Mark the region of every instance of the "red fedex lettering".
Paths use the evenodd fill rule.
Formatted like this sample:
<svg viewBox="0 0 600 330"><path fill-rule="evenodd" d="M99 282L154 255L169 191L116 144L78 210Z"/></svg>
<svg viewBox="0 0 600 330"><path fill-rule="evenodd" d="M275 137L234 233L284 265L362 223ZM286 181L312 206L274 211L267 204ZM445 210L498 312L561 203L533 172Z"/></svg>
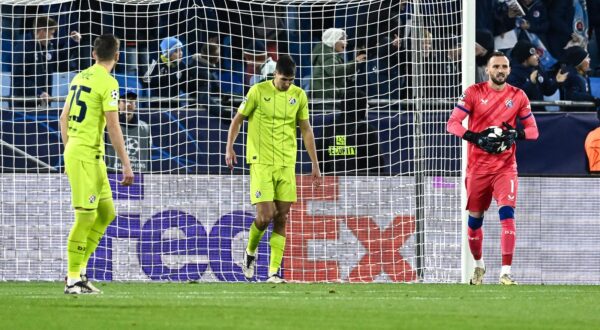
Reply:
<svg viewBox="0 0 600 330"><path fill-rule="evenodd" d="M345 222L349 228L368 251L361 259L356 267L351 270L348 281L353 282L370 282L383 272L387 274L392 281L397 282L413 281L417 279L416 273L408 262L400 255L399 250L407 239L412 235L415 229L415 223L413 217L407 216L399 216L394 218L390 226L381 231L378 226L371 217L348 217Z"/></svg>
<svg viewBox="0 0 600 330"><path fill-rule="evenodd" d="M310 215L306 212L309 201L336 201L338 197L338 182L336 177L324 177L321 188L312 188L310 177L298 177L297 182L299 200L292 207L288 222L289 227L284 264L285 278L294 281L304 281L308 282L323 281L340 281L338 262L334 260L315 260L309 257L308 242L312 240L338 240L339 223L343 221L365 248L367 252L350 272L348 280L352 282L371 282L382 273L386 273L393 282L413 281L417 279L417 274L398 251L414 232L415 228L414 218L410 216L396 216L387 228L381 230L371 217L343 217Z"/></svg>
<svg viewBox="0 0 600 330"><path fill-rule="evenodd" d="M338 263L334 260L326 261L314 261L308 258L307 244L309 240L337 240L337 223L339 219L329 216L317 216L306 214L308 201L320 200L327 201L335 201L338 197L338 186L336 177L323 177L321 187L315 189L311 183L311 177L299 176L297 182L298 202L293 205L290 211L288 222L288 234L286 242L286 255L284 260L285 278L294 281L306 281L310 282L321 281L339 281L339 275Z"/></svg>

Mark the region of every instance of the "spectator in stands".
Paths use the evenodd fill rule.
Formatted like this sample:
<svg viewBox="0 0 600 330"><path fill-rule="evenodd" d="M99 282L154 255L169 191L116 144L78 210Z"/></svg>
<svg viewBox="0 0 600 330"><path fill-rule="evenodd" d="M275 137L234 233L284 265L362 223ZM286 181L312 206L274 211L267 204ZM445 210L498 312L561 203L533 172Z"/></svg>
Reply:
<svg viewBox="0 0 600 330"><path fill-rule="evenodd" d="M152 90L152 96L160 98L161 102L152 102L151 107L159 107L176 108L185 104L179 101L178 97L183 93L188 93L188 97L195 98L197 89L196 82L196 74L191 70L187 66L183 61L183 45L180 40L174 37L167 37L161 41L160 46L161 52L159 62L153 60L146 74L142 80Z"/></svg>
<svg viewBox="0 0 600 330"><path fill-rule="evenodd" d="M323 160L320 164L323 174L337 174L341 175L354 174L378 173L379 168L385 164L379 149L378 129L369 123L367 118L368 104L367 95L360 89L352 87L347 92L341 106L341 113L334 118L334 125L325 126L323 134L323 138L319 140L319 151L323 153Z"/></svg>
<svg viewBox="0 0 600 330"><path fill-rule="evenodd" d="M497 0L478 0L476 8L476 30L488 30L494 37L514 28L514 18L519 15L519 11L517 7L514 3L510 6Z"/></svg>
<svg viewBox="0 0 600 330"><path fill-rule="evenodd" d="M595 56L591 56L591 64L592 68L595 68L595 72L592 73L593 76L600 76L600 0L588 0L587 5L590 27L590 36L594 36L593 41L591 39L590 43L595 42L596 48Z"/></svg>
<svg viewBox="0 0 600 330"><path fill-rule="evenodd" d="M258 73L253 76L250 80L250 86L254 85L255 84L269 79L273 79L276 66L277 62L275 61L270 57L268 57L266 61L260 66L259 71Z"/></svg>
<svg viewBox="0 0 600 330"><path fill-rule="evenodd" d="M462 67L461 69L462 44L458 36L450 36L448 39L451 46L447 49L437 53L438 60L436 61L438 66L434 74L436 76L437 82L432 86L437 86L437 91L434 97L444 99L455 99L462 93L461 78Z"/></svg>
<svg viewBox="0 0 600 330"><path fill-rule="evenodd" d="M587 12L585 10L585 6L582 1L564 0L554 0L548 2L548 9L550 20L550 27L548 33L549 38L547 38L548 44L546 45L552 55L556 58L562 58L569 43L578 45L585 48L587 44L587 37L586 35L588 28Z"/></svg>
<svg viewBox="0 0 600 330"><path fill-rule="evenodd" d="M252 85L251 82L252 77L256 75L260 70L261 65L266 62L269 57L267 52L263 41L257 40L246 39L245 42L244 54L245 70L244 83L246 87L246 91Z"/></svg>
<svg viewBox="0 0 600 330"><path fill-rule="evenodd" d="M536 34L540 39L544 45L547 45L546 37L550 26L550 20L547 5L544 1L538 0L518 0L525 13L525 16L519 18L519 27L523 30Z"/></svg>
<svg viewBox="0 0 600 330"><path fill-rule="evenodd" d="M13 83L12 93L14 97L27 98L32 100L12 102L14 107L35 107L39 105L46 106L50 101L53 82L52 73L60 71L68 71L70 53L75 52L82 36L76 31L71 31L68 40L61 43L56 47L54 43L54 37L57 30L57 24L55 20L46 16L41 16L36 19L33 34L26 36L24 41L16 43L14 50L14 59L12 75Z"/></svg>
<svg viewBox="0 0 600 330"><path fill-rule="evenodd" d="M276 14L273 16L265 16L260 23L257 24L254 29L254 33L253 37L265 41L265 50L267 51L267 55L276 63L279 53L284 54L288 53L286 27L286 18L287 15L284 11ZM275 6L274 11L286 10L280 6Z"/></svg>
<svg viewBox="0 0 600 330"><path fill-rule="evenodd" d="M131 163L132 168L134 172L144 172L150 170L150 153L151 143L150 128L147 123L139 119L136 111L137 93L134 89L121 90L119 104L119 120L125 143L125 147ZM106 145L106 159L107 168L112 171L117 172L121 170L122 166L111 143L109 138Z"/></svg>
<svg viewBox="0 0 600 330"><path fill-rule="evenodd" d="M198 103L202 106L206 106L210 104L217 105L220 103L214 98L220 95L220 82L219 73L220 49L218 44L211 42L203 44L199 53L193 55L197 68L196 72L197 72Z"/></svg>
<svg viewBox="0 0 600 330"><path fill-rule="evenodd" d="M342 98L345 92L347 79L353 79L356 72L356 64L366 60L366 54L360 54L356 56L355 60L349 63L345 63L343 53L347 45L347 36L344 30L336 28L330 28L323 33L322 42L313 49L311 62L313 71L311 83L311 91L314 98Z"/></svg>
<svg viewBox="0 0 600 330"><path fill-rule="evenodd" d="M511 85L523 89L530 100L537 101L543 101L544 95L549 96L554 94L558 88L567 78L568 72L563 73L559 70L553 78L552 72L545 72L539 66L539 58L536 50L532 44L526 40L519 40L512 49L511 54L511 73L508 77L507 82ZM532 111L545 111L544 107L536 106L532 107Z"/></svg>
<svg viewBox="0 0 600 330"><path fill-rule="evenodd" d="M565 69L569 72L567 78L562 87L562 99L574 101L586 101L595 103L595 107L566 107L562 110L569 111L595 111L600 105L600 98L596 98L591 95L588 74L590 66L590 59L586 50L578 46L567 48L563 58L563 63L567 65Z"/></svg>
<svg viewBox="0 0 600 330"><path fill-rule="evenodd" d="M494 39L491 32L487 30L476 30L476 74L475 81L478 82L488 81L488 77L485 71L489 57L493 53L494 49Z"/></svg>
<svg viewBox="0 0 600 330"><path fill-rule="evenodd" d="M385 99L400 99L400 87L405 84L406 75L403 70L407 69L401 59L401 55L405 57L405 51L401 49L401 43L397 34L394 39L387 37L382 37L369 54L366 68L366 72L357 74L356 86L363 87L365 85L369 95Z"/></svg>
<svg viewBox="0 0 600 330"><path fill-rule="evenodd" d="M158 12L158 5L152 4L128 3L122 2L101 4L106 7L107 11L115 13L112 15L114 30L114 34L122 40L122 46L125 52L121 52L121 61L124 65L117 66L116 69L119 73L124 70L128 74L138 76L143 75L147 70L149 59L149 51L148 47L150 42L158 39L159 16L155 14Z"/></svg>

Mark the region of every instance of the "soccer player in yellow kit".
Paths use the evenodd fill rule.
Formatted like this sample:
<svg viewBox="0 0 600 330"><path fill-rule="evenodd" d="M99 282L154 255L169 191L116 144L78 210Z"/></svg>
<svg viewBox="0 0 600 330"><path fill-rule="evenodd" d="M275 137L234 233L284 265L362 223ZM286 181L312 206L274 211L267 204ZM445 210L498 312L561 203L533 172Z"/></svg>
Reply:
<svg viewBox="0 0 600 330"><path fill-rule="evenodd" d="M65 166L72 193L72 204L75 210L75 221L67 240L68 270L67 282L64 290L65 294L100 293L87 279L86 269L89 258L96 248L107 227L115 219L115 210L104 161L104 128L107 127L110 139L123 165L123 185L132 185L134 178L130 162L126 152L122 133L118 119L118 108L119 90L118 83L110 74L119 59L119 40L112 35L103 35L95 39L93 53L96 64L76 75L70 85L70 89L60 119L61 136L65 149L64 154Z"/></svg>
<svg viewBox="0 0 600 330"><path fill-rule="evenodd" d="M254 276L256 261L255 255L259 242L270 222L274 222L270 243L271 250L268 282L277 283L285 282L278 274L282 259L286 238L285 228L288 214L292 203L296 201L296 177L295 170L297 147L296 126L299 125L305 146L311 160L313 185L318 186L321 178L317 157L313 133L309 120L308 101L305 91L293 84L296 69L296 65L290 55L283 55L278 58L273 79L259 83L251 87L232 122L229 129L226 152L226 163L231 170L237 162L233 145L244 119L248 118L248 131L246 147L246 160L250 165L250 183L251 203L256 205L257 215L250 229L248 243L244 256L242 268L246 278L250 279Z"/></svg>

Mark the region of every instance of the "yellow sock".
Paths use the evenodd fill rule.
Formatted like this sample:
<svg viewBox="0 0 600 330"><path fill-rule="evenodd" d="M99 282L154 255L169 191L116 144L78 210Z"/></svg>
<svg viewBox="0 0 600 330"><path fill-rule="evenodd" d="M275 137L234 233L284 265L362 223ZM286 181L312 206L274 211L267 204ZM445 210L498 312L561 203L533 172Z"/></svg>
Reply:
<svg viewBox="0 0 600 330"><path fill-rule="evenodd" d="M285 247L286 237L279 234L273 232L270 241L271 252L270 253L270 257L269 276L277 273L281 265L284 249Z"/></svg>
<svg viewBox="0 0 600 330"><path fill-rule="evenodd" d="M89 259L96 249L108 226L116 218L114 204L112 199L106 199L100 201L98 205L97 214L93 225L87 237L87 241L85 255L81 265L80 272L85 273Z"/></svg>
<svg viewBox="0 0 600 330"><path fill-rule="evenodd" d="M249 238L248 242L247 251L250 255L254 255L259 244L259 243L263 236L265 232L265 230L260 230L256 227L254 222L253 222L250 228L249 234Z"/></svg>
<svg viewBox="0 0 600 330"><path fill-rule="evenodd" d="M86 253L87 237L94 222L96 214L96 210L75 210L75 221L68 237L67 245L68 267L68 278L80 278L80 268Z"/></svg>

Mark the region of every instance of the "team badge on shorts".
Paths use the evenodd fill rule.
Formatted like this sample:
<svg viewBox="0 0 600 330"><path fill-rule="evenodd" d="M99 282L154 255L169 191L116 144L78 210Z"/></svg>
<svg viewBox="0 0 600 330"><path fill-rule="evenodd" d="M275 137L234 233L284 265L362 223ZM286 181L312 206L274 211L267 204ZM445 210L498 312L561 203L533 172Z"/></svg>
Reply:
<svg viewBox="0 0 600 330"><path fill-rule="evenodd" d="M256 191L255 193L255 197L258 198L260 198L262 195L260 191Z"/></svg>
<svg viewBox="0 0 600 330"><path fill-rule="evenodd" d="M293 96L291 99L290 97L289 104L292 105L293 105L297 102L295 98Z"/></svg>
<svg viewBox="0 0 600 330"><path fill-rule="evenodd" d="M95 202L96 198L96 197L95 195L91 195L89 198L89 203L92 204Z"/></svg>

